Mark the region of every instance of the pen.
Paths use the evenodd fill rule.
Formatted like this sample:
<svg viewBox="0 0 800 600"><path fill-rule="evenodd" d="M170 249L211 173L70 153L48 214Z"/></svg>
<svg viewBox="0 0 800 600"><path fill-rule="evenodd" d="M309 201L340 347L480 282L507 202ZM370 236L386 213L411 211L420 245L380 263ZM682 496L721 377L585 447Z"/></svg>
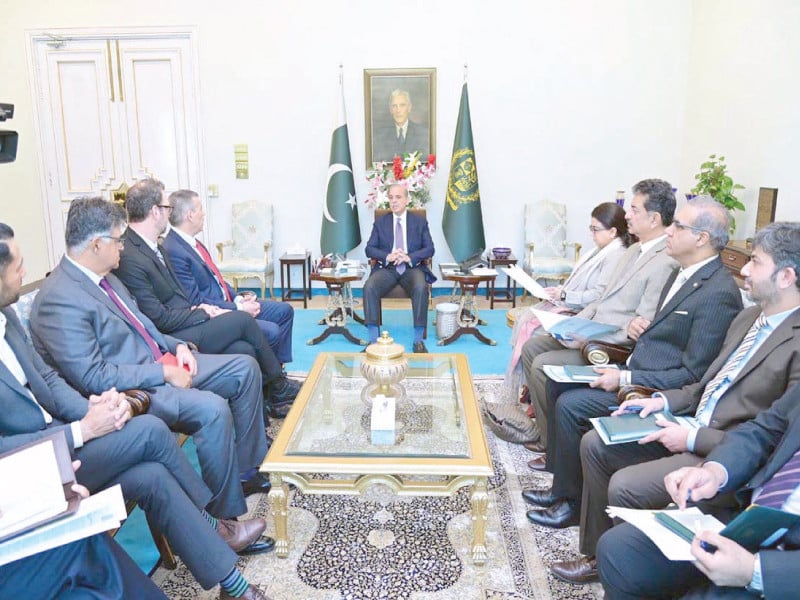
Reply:
<svg viewBox="0 0 800 600"><path fill-rule="evenodd" d="M712 554L716 552L718 548L714 545L710 543L703 540L702 539L699 543L700 547L705 551Z"/></svg>
<svg viewBox="0 0 800 600"><path fill-rule="evenodd" d="M632 413L636 412L640 412L644 407L640 405L630 405L625 407L624 411ZM613 412L620 409L620 405L608 405L608 410Z"/></svg>

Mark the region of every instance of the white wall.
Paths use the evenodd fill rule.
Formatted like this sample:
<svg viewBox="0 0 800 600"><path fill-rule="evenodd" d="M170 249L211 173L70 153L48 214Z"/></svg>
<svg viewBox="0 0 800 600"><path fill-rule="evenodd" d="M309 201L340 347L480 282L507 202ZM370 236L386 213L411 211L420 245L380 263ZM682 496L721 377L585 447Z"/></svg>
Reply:
<svg viewBox="0 0 800 600"><path fill-rule="evenodd" d="M748 208L747 214L737 216L737 239L751 236L755 229L755 212L759 187L778 187L776 219L799 221L800 215L795 204L800 196L800 181L797 176L800 151L800 48L800 3L793 0L735 0L701 0L696 3L691 42L691 58L688 91L688 105L682 161L682 182L690 186L701 162L710 154L724 155L732 178L746 187L740 195Z"/></svg>
<svg viewBox="0 0 800 600"><path fill-rule="evenodd" d="M487 245L509 245L522 255L522 205L546 197L569 204L570 238L588 243L588 212L643 177L663 177L687 189L700 158L714 149L728 153L732 173L751 190L761 185L779 185L779 215L789 193L790 134L774 139L790 115L797 131L797 111L790 111L798 87L788 74L797 71L797 40L786 41L799 19L791 0L766 2L701 0L566 0L508 0L501 2L408 0L402 8L403 36L394 35L386 23L387 8L362 0L338 2L240 0L223 6L206 2L140 0L134 7L90 0L40 1L16 4L0 24L0 101L15 103L18 113L9 125L21 132L18 162L0 166L0 217L14 226L23 241L31 280L47 270L39 178L24 37L25 29L154 25L197 25L207 182L219 185L220 197L209 201L211 241L227 237L230 202L257 196L275 203L278 253L297 241L317 253L339 63L344 63L346 102L363 240L367 240L372 218L363 203L367 191L364 160L363 68L437 67L437 155L441 169L432 182L433 201L428 207L439 261L449 258L440 223L464 64L468 62L471 110ZM714 94L696 95L704 64L722 64L731 53L735 59L709 87L736 90L737 135L727 119L707 117L715 105ZM731 41L728 48L716 52L728 31L716 14L723 12L742 30L761 10L772 15L761 25L762 39L775 24L783 31L768 46ZM234 179L233 144L250 144L250 180ZM750 92L752 81L775 78L770 94ZM746 45L760 48L759 62L750 62ZM739 100L740 86L747 89L748 101ZM758 156L784 157L756 163ZM703 44L702 29L714 43ZM363 245L352 256L363 256Z"/></svg>

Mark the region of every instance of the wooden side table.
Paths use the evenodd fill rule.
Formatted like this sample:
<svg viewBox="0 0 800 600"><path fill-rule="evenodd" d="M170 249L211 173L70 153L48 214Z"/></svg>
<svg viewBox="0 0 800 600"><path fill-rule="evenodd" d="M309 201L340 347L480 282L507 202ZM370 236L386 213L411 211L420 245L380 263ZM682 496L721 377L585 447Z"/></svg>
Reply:
<svg viewBox="0 0 800 600"><path fill-rule="evenodd" d="M366 347L369 341L355 337L346 326L350 319L364 325L364 320L353 309L353 300L351 282L362 280L365 270L338 274L334 273L311 273L310 277L312 281L320 281L326 284L329 294L325 315L318 325L327 325L326 329L318 336L307 341L307 345L315 345L327 339L330 335L337 334L343 335L349 342Z"/></svg>
<svg viewBox="0 0 800 600"><path fill-rule="evenodd" d="M512 308L516 307L516 285L508 275L506 275L506 283L505 288L496 289L496 281L494 278L487 286L487 299L490 299L490 309L494 309L494 302L504 302L511 303ZM502 266L507 266L516 265L518 260L512 253L503 258L497 258L491 250L487 255L487 259L489 268L496 268Z"/></svg>
<svg viewBox="0 0 800 600"><path fill-rule="evenodd" d="M742 267L750 260L752 249L745 240L731 240L721 253L721 259L724 265L731 273L740 289L743 285L744 279L740 272Z"/></svg>
<svg viewBox="0 0 800 600"><path fill-rule="evenodd" d="M282 301L303 301L304 308L307 308L307 302L311 297L311 290L309 277L311 270L311 253L307 251L303 254L289 254L285 253L280 257L281 283ZM302 288L292 288L291 283L291 266L302 266ZM300 294L300 297L292 297L294 294Z"/></svg>
<svg viewBox="0 0 800 600"><path fill-rule="evenodd" d="M446 338L440 340L436 343L440 346L449 344L465 334L473 335L481 342L495 347L496 341L485 336L477 327L487 323L479 318L477 305L474 300L478 287L482 283L489 285L494 282L496 275L475 275L468 273L457 273L450 271L446 271L440 268L443 281L452 281L460 286L459 310L457 316L458 327L454 333Z"/></svg>

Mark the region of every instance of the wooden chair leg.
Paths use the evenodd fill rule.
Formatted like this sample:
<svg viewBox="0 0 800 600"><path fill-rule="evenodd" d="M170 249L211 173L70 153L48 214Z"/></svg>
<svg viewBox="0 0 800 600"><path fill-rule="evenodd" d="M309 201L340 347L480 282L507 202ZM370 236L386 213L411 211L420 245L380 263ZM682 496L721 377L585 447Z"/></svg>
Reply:
<svg viewBox="0 0 800 600"><path fill-rule="evenodd" d="M168 542L163 533L153 527L148 521L148 525L155 544L159 552L163 566L171 571L177 568L177 560Z"/></svg>

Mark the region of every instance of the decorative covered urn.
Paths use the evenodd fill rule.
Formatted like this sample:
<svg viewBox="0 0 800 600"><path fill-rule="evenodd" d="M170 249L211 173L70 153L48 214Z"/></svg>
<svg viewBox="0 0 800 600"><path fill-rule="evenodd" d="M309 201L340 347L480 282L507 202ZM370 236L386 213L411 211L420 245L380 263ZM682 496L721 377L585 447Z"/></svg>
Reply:
<svg viewBox="0 0 800 600"><path fill-rule="evenodd" d="M387 331L383 331L377 342L372 344L366 348L366 357L360 367L361 373L369 383L362 391L361 398L369 406L375 396L380 395L387 397L394 397L397 402L405 397L406 393L404 388L400 383L408 374L408 362L404 354L404 347L394 342Z"/></svg>

